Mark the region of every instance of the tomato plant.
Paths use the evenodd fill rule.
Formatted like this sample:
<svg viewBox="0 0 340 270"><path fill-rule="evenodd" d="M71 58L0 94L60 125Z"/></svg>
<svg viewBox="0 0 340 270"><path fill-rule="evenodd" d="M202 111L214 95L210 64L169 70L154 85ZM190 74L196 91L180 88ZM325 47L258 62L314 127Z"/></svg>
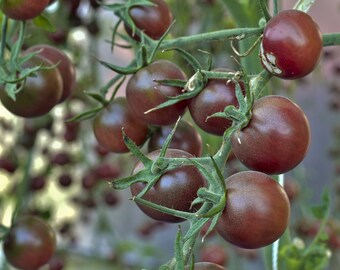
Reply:
<svg viewBox="0 0 340 270"><path fill-rule="evenodd" d="M270 72L276 76L286 79L295 79L303 77L307 75L314 70L320 59L323 46L322 35L318 26L309 15L304 12L296 10L284 10L279 13L270 20L266 26L263 33L263 37L261 45L261 58L263 66Z"/></svg>
<svg viewBox="0 0 340 270"><path fill-rule="evenodd" d="M26 50L25 53L34 52L38 52L38 56L39 55L51 61L55 65L57 65L57 69L60 73L63 82L62 95L58 103L65 101L64 100L71 96L75 86L75 68L71 60L64 52L57 48L57 47L45 44L40 44L31 47Z"/></svg>
<svg viewBox="0 0 340 270"><path fill-rule="evenodd" d="M137 72L130 78L126 87L126 97L131 111L139 118L146 123L152 125L169 125L173 123L184 113L187 106L187 101L185 100L179 102L168 107L162 108L155 111L149 112L148 111L154 108L167 100L167 97L173 97L181 94L182 89L179 87L163 85L157 81L173 79L185 80L186 76L182 70L175 64L166 60L157 60Z"/></svg>
<svg viewBox="0 0 340 270"><path fill-rule="evenodd" d="M263 172L269 174L277 174L284 173L292 169L296 166L303 160L309 148L311 137L309 122L305 114L299 106L285 97L269 95L255 101L252 111L251 119L246 127L234 133L232 137L232 148L235 155L244 165L251 169Z"/></svg>
<svg viewBox="0 0 340 270"><path fill-rule="evenodd" d="M56 242L56 237L54 232L48 223L41 219L33 216L22 216L16 220L14 224L11 227L4 241L3 250L7 260L10 264L19 269L28 270L36 269L47 263L54 254Z"/></svg>
<svg viewBox="0 0 340 270"><path fill-rule="evenodd" d="M32 0L3 0L0 4L0 8L3 13L10 18L16 20L28 20L33 18L39 15L46 8L49 3L49 0L42 0L38 1Z"/></svg>
<svg viewBox="0 0 340 270"><path fill-rule="evenodd" d="M164 0L151 0L152 4L147 6L143 5L138 5L132 6L129 10L129 14L135 26L148 36L153 39L160 39L170 26L172 22L172 14L168 5ZM128 34L137 40L141 40L126 23L125 28Z"/></svg>
<svg viewBox="0 0 340 270"><path fill-rule="evenodd" d="M189 211L193 210L191 204L196 197L197 190L205 185L205 180L195 166L191 165L186 165L166 172L158 179L154 186L153 186L141 197L144 199L163 206L172 208L181 211ZM143 205L137 204L144 213L154 219L173 223L185 221L181 218L163 213L159 211ZM173 157L190 158L194 156L184 151L177 149L168 149L165 157ZM145 182L139 182L131 185L131 192L132 196L137 196L146 186ZM157 150L148 154L148 157L152 159L157 159L161 151ZM139 162L134 166L133 175L143 168L143 164Z"/></svg>
<svg viewBox="0 0 340 270"><path fill-rule="evenodd" d="M113 152L122 153L129 151L124 142L122 133L124 128L124 132L138 145L142 144L146 139L148 132L148 126L136 118L130 111L127 105L126 98L120 97L115 99L102 110L95 118L93 122L93 131L96 138L99 144L105 148Z"/></svg>
<svg viewBox="0 0 340 270"><path fill-rule="evenodd" d="M183 120L179 122L175 132L170 143L169 147L175 149L179 149L187 152L195 156L200 156L202 153L202 139L200 135L196 129L188 122ZM151 152L162 148L168 136L172 130L174 126L162 126L155 130L150 137L148 143L148 151Z"/></svg>
<svg viewBox="0 0 340 270"><path fill-rule="evenodd" d="M191 115L194 121L200 128L209 133L220 136L223 135L224 131L231 126L232 122L230 119L215 117L209 117L215 113L223 111L226 106L231 105L237 106L237 100L235 92L236 83L230 80L220 79L210 79L202 91L197 95L190 100L188 106ZM241 81L237 83L239 83L240 87L244 89L244 85ZM229 70L221 69L216 69L216 71L223 71L227 72Z"/></svg>
<svg viewBox="0 0 340 270"><path fill-rule="evenodd" d="M15 100L7 94L4 90L3 85L0 85L1 89L0 94L0 100L5 108L14 114L23 117L34 117L41 116L49 112L59 101L62 94L62 79L58 70L54 68L50 68L54 65L50 61L42 57L36 56L24 63L24 67L32 67L42 65L47 68L39 71L33 76L28 77L23 83L22 89L15 96Z"/></svg>
<svg viewBox="0 0 340 270"><path fill-rule="evenodd" d="M251 171L245 171L232 175L226 179L226 183L227 189L226 193L227 199L226 205L216 227L217 232L227 241L239 247L252 249L262 247L271 244L283 234L287 227L289 222L290 210L289 200L283 188L274 180L267 175L259 172Z"/></svg>

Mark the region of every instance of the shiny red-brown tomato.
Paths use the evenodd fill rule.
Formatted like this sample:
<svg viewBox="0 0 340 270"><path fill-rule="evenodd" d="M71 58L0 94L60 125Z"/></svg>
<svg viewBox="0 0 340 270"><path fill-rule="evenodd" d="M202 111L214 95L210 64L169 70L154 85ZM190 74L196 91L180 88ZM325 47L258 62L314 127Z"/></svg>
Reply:
<svg viewBox="0 0 340 270"><path fill-rule="evenodd" d="M60 100L62 93L62 78L59 71L56 69L43 69L35 72L35 76L30 76L25 80L23 88L16 95L16 99L15 101L10 97L6 93L3 89L4 85L0 85L0 100L4 107L12 113L18 116L25 117L34 117L41 116L49 112ZM23 64L23 68L30 68L42 65L47 67L54 65L49 60L40 56L36 56Z"/></svg>
<svg viewBox="0 0 340 270"><path fill-rule="evenodd" d="M151 202L170 208L181 211L192 212L191 203L197 196L197 190L205 185L205 180L196 167L192 165L184 165L164 173L154 185L144 194L142 198ZM142 211L148 216L155 220L168 222L171 223L176 223L184 221L182 218L163 213L159 211L143 205L137 204ZM166 155L169 158L193 158L192 155L184 151L176 149L168 149ZM146 187L146 182L138 182L130 186L132 196L136 196ZM135 174L144 168L143 164L139 161L135 166L132 174ZM147 155L150 159L155 160L159 155L160 151L158 150L152 152Z"/></svg>
<svg viewBox="0 0 340 270"><path fill-rule="evenodd" d="M186 74L175 64L166 60L158 60L141 69L132 76L128 82L126 89L126 97L131 111L140 119L146 123L152 125L159 125L164 126L173 124L185 111L187 107L188 101L184 100L170 106L149 112L148 111L167 101L169 97L173 97L182 94L182 90L180 87L168 86L156 81L161 80L169 80L173 79L178 80L186 80Z"/></svg>
<svg viewBox="0 0 340 270"><path fill-rule="evenodd" d="M285 79L295 79L303 77L307 75L313 71L317 65L322 54L323 42L322 35L318 26L310 16L304 12L297 10L285 10L280 12L269 21L264 29L262 43L260 49L260 53L263 66L271 73L276 76Z"/></svg>
<svg viewBox="0 0 340 270"><path fill-rule="evenodd" d="M10 229L9 233L6 235L3 246L4 253L7 260L12 266L22 270L28 270L37 269L47 263L52 257L54 253L56 245L56 237L54 232L50 225L40 218L33 216L22 216L16 220Z"/></svg>
<svg viewBox="0 0 340 270"><path fill-rule="evenodd" d="M93 128L94 134L99 144L105 148L113 152L120 153L124 153L130 151L125 144L123 138L122 127L125 133L136 145L140 145L146 140L148 132L148 126L135 117L130 111L127 105L127 100L123 97L116 98L108 105L101 111L97 114L93 122Z"/></svg>
<svg viewBox="0 0 340 270"><path fill-rule="evenodd" d="M228 269L224 267L216 264L215 263L207 262L198 262L194 264L194 270L226 270ZM190 266L186 266L185 270L189 270L190 268Z"/></svg>
<svg viewBox="0 0 340 270"><path fill-rule="evenodd" d="M222 136L225 130L231 126L232 122L230 119L223 118L219 117L208 117L218 112L223 112L226 106L231 105L238 107L238 103L235 92L236 85L235 82L230 81L228 82L224 79L210 79L207 84L201 92L190 100L188 106L191 115L194 121L200 128L208 133L220 136ZM242 90L244 91L244 84L241 80L239 84ZM215 71L231 71L226 69L215 69Z"/></svg>
<svg viewBox="0 0 340 270"><path fill-rule="evenodd" d="M242 248L254 249L263 247L273 243L283 234L289 223L290 211L290 205L288 197L284 190L276 181L266 174L254 171L245 171L234 174L226 179L227 195L226 205L217 223L216 230L226 241Z"/></svg>
<svg viewBox="0 0 340 270"><path fill-rule="evenodd" d="M75 68L71 60L63 51L56 47L50 45L44 44L39 44L31 47L26 50L25 53L37 52L39 51L38 55L40 55L51 61L53 65L57 65L56 69L57 68L61 75L63 83L62 95L59 101L59 103L70 97L75 87L75 78L76 80Z"/></svg>
<svg viewBox="0 0 340 270"><path fill-rule="evenodd" d="M145 5L143 6L139 5L131 7L129 11L129 14L136 27L142 31L151 38L156 40L160 39L170 26L172 22L172 14L170 9L167 3L163 0L152 0L154 5ZM139 41L140 37L133 33L131 29L125 24L125 28L128 34L136 40Z"/></svg>
<svg viewBox="0 0 340 270"><path fill-rule="evenodd" d="M250 169L269 174L279 174L284 173L294 168L303 160L308 151L311 139L311 134L309 122L306 116L300 107L295 103L289 99L281 96L270 95L261 98L255 101L253 106L251 119L246 127L234 133L231 139L232 143L232 151L243 164Z"/></svg>
<svg viewBox="0 0 340 270"><path fill-rule="evenodd" d="M187 121L181 120L178 124L170 143L169 148L178 149L185 151L195 156L200 156L202 153L202 139L198 131ZM148 144L148 153L162 148L168 136L171 132L174 126L163 126L165 127L160 127L150 136Z"/></svg>
<svg viewBox="0 0 340 270"><path fill-rule="evenodd" d="M3 13L10 18L16 20L27 20L32 19L36 17L42 13L45 8L49 5L50 1L48 0L38 0L40 1L34 0L2 0L0 3L0 8Z"/></svg>

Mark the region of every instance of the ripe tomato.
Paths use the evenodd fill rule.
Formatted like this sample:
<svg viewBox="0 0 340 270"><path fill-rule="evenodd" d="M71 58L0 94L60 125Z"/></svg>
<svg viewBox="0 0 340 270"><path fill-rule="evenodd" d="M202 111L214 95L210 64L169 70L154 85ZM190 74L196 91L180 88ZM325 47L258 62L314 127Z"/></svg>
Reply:
<svg viewBox="0 0 340 270"><path fill-rule="evenodd" d="M129 10L129 14L134 23L136 27L142 31L151 38L156 40L161 38L162 36L167 30L171 24L172 20L172 14L167 3L163 0L151 0L156 5L148 6L134 6ZM139 41L140 39L139 37L133 34L131 29L125 24L125 28L128 34L136 40Z"/></svg>
<svg viewBox="0 0 340 270"><path fill-rule="evenodd" d="M202 139L200 135L196 129L187 121L181 120L178 125L172 138L169 148L178 149L185 151L195 156L200 156L202 153ZM171 132L174 126L165 126L163 127L159 127L150 137L148 144L148 153L162 148L166 139Z"/></svg>
<svg viewBox="0 0 340 270"><path fill-rule="evenodd" d="M144 199L163 206L181 211L191 212L192 210L190 207L192 202L197 196L197 192L199 188L204 186L205 180L196 167L192 165L185 165L169 171L163 174L155 184L142 198ZM181 218L166 214L142 205L137 204L142 211L147 215L156 220L174 223L185 221ZM192 158L192 155L184 151L177 149L168 149L165 157L180 158ZM145 182L138 182L130 186L132 196L138 195L146 185ZM144 168L141 162L137 162L133 171L133 175ZM159 150L157 150L148 154L148 157L154 160L159 156Z"/></svg>
<svg viewBox="0 0 340 270"><path fill-rule="evenodd" d="M122 129L123 127L127 136L132 140L138 145L140 145L146 140L148 132L148 126L136 118L130 111L127 105L127 100L123 97L119 97L114 100L100 112L97 114L93 122L93 128L94 134L99 144L105 148L113 152L122 153L129 151L125 144L123 140Z"/></svg>
<svg viewBox="0 0 340 270"><path fill-rule="evenodd" d="M251 171L245 171L232 175L226 179L227 195L227 200L225 208L216 226L216 231L227 241L239 247L253 249L263 247L272 243L278 239L283 233L288 225L290 213L290 207L289 200L283 188L277 182L267 175L259 172Z"/></svg>
<svg viewBox="0 0 340 270"><path fill-rule="evenodd" d="M213 263L207 262L199 262L194 264L194 270L225 270L227 269L219 265ZM188 266L186 266L185 270L189 270L191 268Z"/></svg>
<svg viewBox="0 0 340 270"><path fill-rule="evenodd" d="M217 244L209 244L211 245L203 246L200 250L199 257L201 261L210 262L219 265L223 266L227 264L228 260L228 253L226 249L226 248L221 245Z"/></svg>
<svg viewBox="0 0 340 270"><path fill-rule="evenodd" d="M24 216L17 219L10 229L8 235L6 235L3 246L3 250L7 260L13 266L22 270L28 270L37 269L48 262L54 254L56 243L56 238L53 229L43 220L37 217L31 216Z"/></svg>
<svg viewBox="0 0 340 270"><path fill-rule="evenodd" d="M250 121L246 127L234 133L232 137L232 150L236 156L244 165L250 169L263 172L269 174L279 174L287 172L297 166L304 158L309 148L311 136L309 122L304 113L299 106L287 98L280 96L266 96L255 101L253 106L252 117Z"/></svg>
<svg viewBox="0 0 340 270"><path fill-rule="evenodd" d="M34 117L41 116L49 112L59 101L62 94L62 77L57 69L41 70L35 73L35 76L29 76L24 83L24 85L20 92L16 94L16 101L12 100L6 93L0 84L0 99L4 107L15 115L23 117ZM34 67L39 65L48 66L54 65L44 57L36 56L24 63L23 67Z"/></svg>
<svg viewBox="0 0 340 270"><path fill-rule="evenodd" d="M186 80L186 76L180 68L172 62L164 60L158 60L141 69L129 79L126 89L126 97L130 108L135 115L146 123L152 125L169 125L174 123L185 111L188 101L184 100L170 106L145 114L145 112L168 100L167 96L176 96L181 94L181 88L163 85L156 80L175 79Z"/></svg>
<svg viewBox="0 0 340 270"><path fill-rule="evenodd" d="M56 47L44 44L40 44L31 47L26 50L26 53L30 52L39 51L39 55L51 61L54 65L58 63L57 68L61 75L63 83L63 88L62 95L60 99L59 103L70 97L75 86L75 68L69 57L62 51Z"/></svg>
<svg viewBox="0 0 340 270"><path fill-rule="evenodd" d="M295 10L285 10L280 12L268 22L264 30L260 53L263 66L271 73L276 76L285 79L295 79L303 77L312 72L318 63L321 56L323 45L322 35L318 26L309 15L301 11Z"/></svg>
<svg viewBox="0 0 340 270"><path fill-rule="evenodd" d="M39 15L48 5L50 1L48 0L38 0L40 1L34 0L3 0L1 1L0 2L0 8L3 13L10 18L16 20L28 20L33 18Z"/></svg>
<svg viewBox="0 0 340 270"><path fill-rule="evenodd" d="M195 123L202 129L207 132L211 134L222 136L225 130L231 126L232 121L224 118L214 117L208 119L206 118L217 112L223 112L226 106L231 105L237 106L238 104L237 99L235 93L235 83L231 81L227 83L227 80L217 79L210 79L204 89L196 96L190 99L188 106L191 115ZM240 85L243 91L244 90L244 86L243 82L239 82ZM229 70L223 69L216 69L216 71L227 71Z"/></svg>

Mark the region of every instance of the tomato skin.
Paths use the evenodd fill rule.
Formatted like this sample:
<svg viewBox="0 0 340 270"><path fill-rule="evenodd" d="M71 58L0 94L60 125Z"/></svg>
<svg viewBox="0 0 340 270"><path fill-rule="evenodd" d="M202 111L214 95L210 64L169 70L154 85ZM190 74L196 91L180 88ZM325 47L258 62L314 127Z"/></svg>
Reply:
<svg viewBox="0 0 340 270"><path fill-rule="evenodd" d="M49 2L49 0L38 0L40 1L34 0L2 0L0 4L0 8L3 13L10 18L16 20L28 20L33 18L39 15L48 6Z"/></svg>
<svg viewBox="0 0 340 270"><path fill-rule="evenodd" d="M304 158L309 148L311 137L309 122L301 108L292 101L285 97L271 95L273 96L266 96L255 101L253 106L252 117L250 121L246 127L234 133L231 139L232 143L232 150L236 156L244 165L250 169L263 172L269 174L279 174L287 172L297 166Z"/></svg>
<svg viewBox="0 0 340 270"><path fill-rule="evenodd" d="M260 248L270 244L277 240L283 234L289 223L290 209L290 204L287 195L282 187L274 180L266 174L254 171L245 171L234 174L226 179L227 195L227 200L225 208L216 226L216 231L227 241L239 247L250 249Z"/></svg>
<svg viewBox="0 0 340 270"><path fill-rule="evenodd" d="M186 76L182 70L178 66L171 62L166 60L157 60L140 70L132 76L128 82L126 89L126 97L131 111L139 118L146 123L152 125L161 125L161 126L173 124L186 110L188 101L184 100L170 106L145 114L145 112L168 100L166 96L176 96L181 94L182 88L163 85L155 80L174 79L186 80Z"/></svg>
<svg viewBox="0 0 340 270"><path fill-rule="evenodd" d="M45 44L39 44L33 46L29 48L24 52L33 52L41 50L38 55L42 56L49 60L55 65L57 64L57 68L62 78L63 84L63 88L62 95L59 101L59 104L65 100L70 97L74 89L75 85L75 80L76 76L75 72L75 68L69 57L61 50L53 46Z"/></svg>
<svg viewBox="0 0 340 270"><path fill-rule="evenodd" d="M4 241L3 250L6 258L11 265L22 270L28 270L37 269L48 262L52 257L54 253L56 244L56 237L54 232L50 225L40 218L32 216L22 216L15 221Z"/></svg>
<svg viewBox="0 0 340 270"><path fill-rule="evenodd" d="M227 270L226 268L221 266L214 263L206 262L199 262L194 264L194 270ZM185 270L189 270L191 268L188 266L186 266Z"/></svg>
<svg viewBox="0 0 340 270"><path fill-rule="evenodd" d="M276 76L285 79L295 79L303 77L307 75L314 70L318 63L322 54L323 44L322 35L318 26L309 15L301 11L295 10L285 10L280 12L269 21L264 30L261 48L261 57L263 66L271 73Z"/></svg>
<svg viewBox="0 0 340 270"><path fill-rule="evenodd" d="M124 153L129 151L125 144L123 140L122 129L123 127L127 136L131 139L138 145L140 145L146 140L148 132L148 126L136 118L130 111L127 105L127 100L123 97L119 97L115 99L107 106L101 111L97 114L93 122L93 128L94 134L99 144L103 147L113 152L120 153Z"/></svg>
<svg viewBox="0 0 340 270"><path fill-rule="evenodd" d="M197 190L205 185L205 180L196 167L192 165L185 165L169 171L162 175L152 188L142 197L144 199L166 207L188 212L193 211L190 209L191 203L197 196ZM176 223L184 221L182 218L166 214L142 205L137 204L140 209L147 215L153 219L171 223ZM177 149L168 149L165 157L192 158L192 155L184 151ZM130 186L132 196L136 196L146 186L145 182L138 182ZM141 162L137 162L133 171L133 175L144 168ZM150 153L146 156L154 160L159 156L159 150Z"/></svg>
<svg viewBox="0 0 340 270"><path fill-rule="evenodd" d="M172 14L170 8L164 0L151 0L156 6L134 6L129 10L129 14L134 23L136 27L142 31L148 36L153 39L157 40L161 38L163 34L167 31L172 22ZM136 40L139 41L140 39L137 35L133 35L132 31L125 23L125 28L128 34Z"/></svg>
<svg viewBox="0 0 340 270"><path fill-rule="evenodd" d="M25 84L19 93L16 94L16 101L13 101L6 93L3 86L0 85L0 99L4 107L12 113L18 116L25 117L34 117L41 116L49 112L59 101L62 94L62 79L58 69L47 69L45 70L41 70L35 73L36 76L31 76L26 79ZM48 67L54 65L48 60L40 56L36 56L24 63L23 67L32 67L40 65L46 66Z"/></svg>
<svg viewBox="0 0 340 270"><path fill-rule="evenodd" d="M206 118L217 112L223 112L226 106L231 105L238 106L238 102L235 94L235 90L236 84L231 81L227 83L227 80L221 79L210 79L204 89L197 95L190 100L188 106L191 115L194 121L200 128L208 133L220 136L222 136L225 130L231 126L232 121L224 118L214 117L208 119ZM244 92L244 84L240 80L239 84ZM224 69L217 69L214 71L231 71Z"/></svg>
<svg viewBox="0 0 340 270"><path fill-rule="evenodd" d="M195 156L200 156L202 153L202 139L200 135L194 127L187 121L181 120L178 124L169 146L169 148L178 149L185 151ZM165 126L157 129L150 137L148 144L148 153L162 148L166 139L171 132L174 126Z"/></svg>

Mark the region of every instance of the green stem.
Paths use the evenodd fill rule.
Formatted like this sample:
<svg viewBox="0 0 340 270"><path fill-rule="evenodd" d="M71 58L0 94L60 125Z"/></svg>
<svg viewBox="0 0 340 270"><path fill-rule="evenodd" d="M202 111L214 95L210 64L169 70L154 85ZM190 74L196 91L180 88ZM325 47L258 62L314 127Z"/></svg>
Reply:
<svg viewBox="0 0 340 270"><path fill-rule="evenodd" d="M2 27L2 32L0 48L0 61L4 60L4 56L6 45L6 41L8 25L8 17L6 16L5 15L3 20Z"/></svg>
<svg viewBox="0 0 340 270"><path fill-rule="evenodd" d="M268 10L267 3L267 1L265 0L258 0L260 6L262 10L264 17L267 22L271 19L271 16Z"/></svg>
<svg viewBox="0 0 340 270"><path fill-rule="evenodd" d="M340 32L336 33L329 33L323 34L323 45L326 46L339 46L340 44Z"/></svg>
<svg viewBox="0 0 340 270"><path fill-rule="evenodd" d="M223 30L215 31L187 36L180 37L170 40L166 40L160 45L160 49L166 49L176 47L180 47L193 45L198 44L202 42L216 41L228 39L228 38L237 36L252 37L250 36L260 35L263 31L263 27L258 27L256 28L239 28Z"/></svg>

